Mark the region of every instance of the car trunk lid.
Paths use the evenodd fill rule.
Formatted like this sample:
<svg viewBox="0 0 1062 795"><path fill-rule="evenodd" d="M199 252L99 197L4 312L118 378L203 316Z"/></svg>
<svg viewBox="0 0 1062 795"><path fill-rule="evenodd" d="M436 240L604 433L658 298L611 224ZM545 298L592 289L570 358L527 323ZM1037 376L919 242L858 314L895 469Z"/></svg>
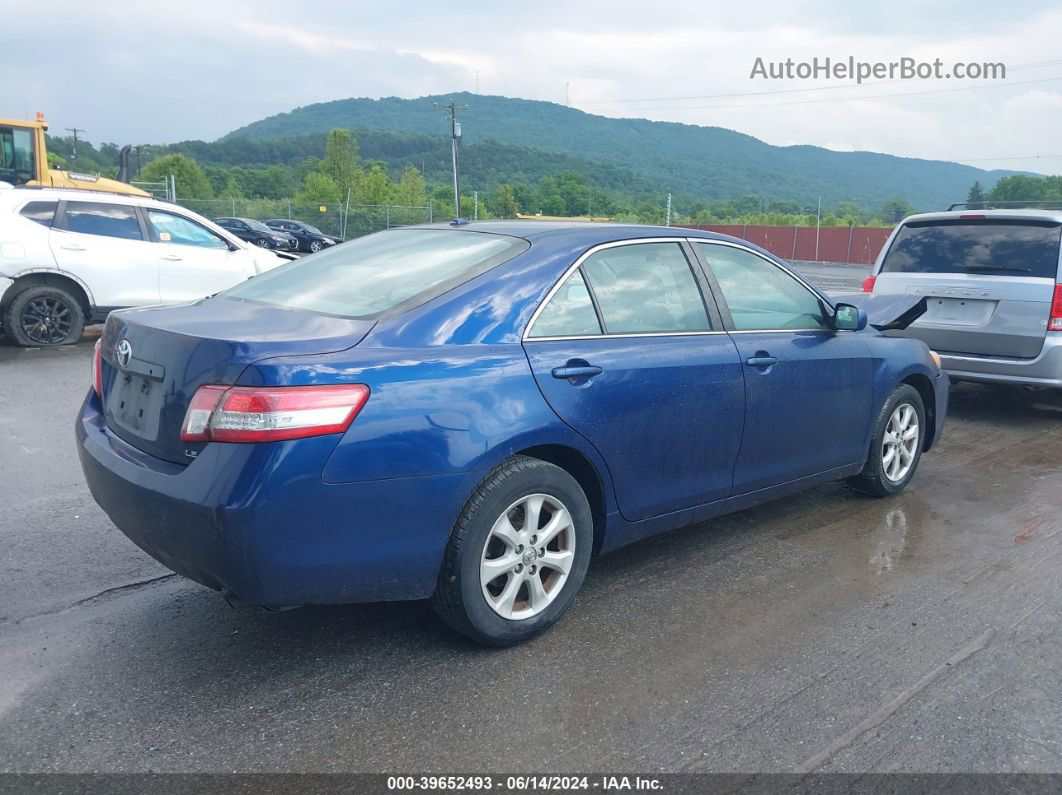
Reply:
<svg viewBox="0 0 1062 795"><path fill-rule="evenodd" d="M925 341L933 349L947 353L1032 359L1042 351L1059 263L1060 224L1053 221L980 218L912 222L902 226L885 257L873 288L875 293L913 295L927 298L927 311L903 333Z"/></svg>
<svg viewBox="0 0 1062 795"><path fill-rule="evenodd" d="M108 320L101 342L104 417L109 430L126 442L153 456L184 465L193 459L202 445L183 443L179 432L190 400L202 384L235 384L250 363L278 356L316 355L347 349L359 343L374 325L372 321L348 319L218 296L184 306L144 308L113 313Z"/></svg>

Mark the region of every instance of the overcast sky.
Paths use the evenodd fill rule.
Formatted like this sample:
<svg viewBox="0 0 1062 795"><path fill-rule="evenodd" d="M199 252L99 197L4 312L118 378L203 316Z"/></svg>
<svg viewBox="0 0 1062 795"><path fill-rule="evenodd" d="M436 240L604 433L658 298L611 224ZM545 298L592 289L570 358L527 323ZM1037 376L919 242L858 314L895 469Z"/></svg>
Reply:
<svg viewBox="0 0 1062 795"><path fill-rule="evenodd" d="M327 0L297 3L278 0L134 0L21 2L3 0L4 53L0 67L0 115L21 117L43 108L56 132L77 125L93 142L142 143L216 137L258 118L315 102L357 96L417 96L477 88L483 93L565 102L568 83L572 106L603 115L633 116L731 128L779 145L806 144L966 162L983 167L1062 173L1062 7L1056 2L981 3L965 1L864 3L797 0L788 3L690 1L526 2L398 3ZM718 95L844 85L854 81L763 81L749 76L757 55L768 61L827 57L889 62L905 56L927 60L1006 63L1007 80L917 81L740 97ZM889 98L882 94L937 91ZM989 83L995 87L954 90Z"/></svg>

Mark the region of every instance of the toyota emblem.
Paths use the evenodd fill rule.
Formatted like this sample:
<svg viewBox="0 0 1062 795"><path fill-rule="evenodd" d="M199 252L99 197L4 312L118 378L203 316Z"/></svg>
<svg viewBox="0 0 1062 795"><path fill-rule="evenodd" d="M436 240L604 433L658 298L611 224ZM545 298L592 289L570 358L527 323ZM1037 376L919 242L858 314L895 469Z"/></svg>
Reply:
<svg viewBox="0 0 1062 795"><path fill-rule="evenodd" d="M132 347L130 343L127 339L123 339L117 346L116 353L117 362L123 369L127 367L132 355Z"/></svg>

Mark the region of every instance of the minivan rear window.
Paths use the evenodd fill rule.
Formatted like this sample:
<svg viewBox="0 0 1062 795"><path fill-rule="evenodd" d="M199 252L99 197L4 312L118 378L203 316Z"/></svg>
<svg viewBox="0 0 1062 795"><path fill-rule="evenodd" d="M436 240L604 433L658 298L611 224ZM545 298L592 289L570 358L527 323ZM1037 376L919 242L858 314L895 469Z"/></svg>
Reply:
<svg viewBox="0 0 1062 795"><path fill-rule="evenodd" d="M418 305L456 286L525 251L530 245L526 240L507 236L467 231L428 229L405 229L375 233L282 266L246 281L222 293L228 297L356 319L373 319L392 310Z"/></svg>
<svg viewBox="0 0 1062 795"><path fill-rule="evenodd" d="M884 260L881 272L976 274L1055 278L1058 269L1062 224L1050 221L956 219L949 220L911 222L901 227Z"/></svg>

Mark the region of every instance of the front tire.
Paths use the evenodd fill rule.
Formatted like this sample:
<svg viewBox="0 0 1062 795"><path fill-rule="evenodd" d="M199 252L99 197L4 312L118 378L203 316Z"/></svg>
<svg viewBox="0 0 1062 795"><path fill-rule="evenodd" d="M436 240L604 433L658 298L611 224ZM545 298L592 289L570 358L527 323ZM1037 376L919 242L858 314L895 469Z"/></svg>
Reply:
<svg viewBox="0 0 1062 795"><path fill-rule="evenodd" d="M593 544L593 521L589 503L577 481L562 468L537 459L516 455L493 469L473 492L454 527L445 555L433 602L437 614L450 626L483 645L504 646L516 645L548 629L567 610L584 580Z"/></svg>
<svg viewBox="0 0 1062 795"><path fill-rule="evenodd" d="M868 456L863 472L847 481L853 488L876 497L884 497L899 493L905 488L913 477L920 461L927 426L923 401L917 390L906 384L901 384L893 392L878 414Z"/></svg>
<svg viewBox="0 0 1062 795"><path fill-rule="evenodd" d="M318 240L314 240L309 243L309 249L310 253L317 253L323 248L323 244Z"/></svg>
<svg viewBox="0 0 1062 795"><path fill-rule="evenodd" d="M81 305L73 295L63 288L46 285L31 286L17 294L8 306L3 318L4 329L16 344L23 347L53 347L76 343L82 335L85 324L85 316Z"/></svg>
<svg viewBox="0 0 1062 795"><path fill-rule="evenodd" d="M267 249L271 249L272 248L271 244L269 240L265 238L260 238L255 240L255 244L260 247Z"/></svg>

